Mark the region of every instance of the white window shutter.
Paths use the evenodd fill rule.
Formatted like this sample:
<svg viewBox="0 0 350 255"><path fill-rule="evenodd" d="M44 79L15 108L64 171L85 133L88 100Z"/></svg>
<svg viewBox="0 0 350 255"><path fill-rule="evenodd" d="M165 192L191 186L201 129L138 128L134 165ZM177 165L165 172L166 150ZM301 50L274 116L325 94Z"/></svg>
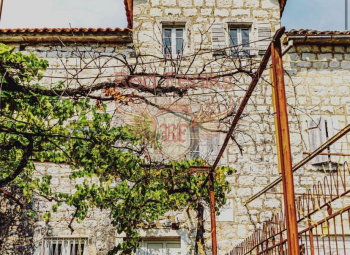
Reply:
<svg viewBox="0 0 350 255"><path fill-rule="evenodd" d="M206 161L208 161L209 149L210 151L209 146L209 140L202 140L204 141L200 141L200 158Z"/></svg>
<svg viewBox="0 0 350 255"><path fill-rule="evenodd" d="M339 124L338 120L330 118L327 121L328 134L328 138L330 139L340 131ZM339 141L330 146L330 153L342 153L341 142ZM331 162L337 163L339 159L339 156L331 156Z"/></svg>
<svg viewBox="0 0 350 255"><path fill-rule="evenodd" d="M265 54L266 51L271 41L270 36L271 38L271 26L269 22L260 22L257 24L258 36L258 44L259 54Z"/></svg>
<svg viewBox="0 0 350 255"><path fill-rule="evenodd" d="M212 48L214 52L213 53L214 55L221 54L222 54L222 49L226 48L226 43L225 28L225 24L223 23L213 23L212 28L211 26L212 34Z"/></svg>
<svg viewBox="0 0 350 255"><path fill-rule="evenodd" d="M314 151L324 143L327 141L326 124L325 120L322 118L320 118L315 121L310 119L309 123L309 136L310 152ZM311 162L313 164L317 164L328 163L328 156L326 155L318 155L318 156L314 158ZM327 149L322 152L328 153Z"/></svg>
<svg viewBox="0 0 350 255"><path fill-rule="evenodd" d="M214 137L209 138L204 140L200 142L200 158L201 158L206 161L210 164L213 164L215 161L219 153L221 147L220 144L220 133L216 133L218 134Z"/></svg>
<svg viewBox="0 0 350 255"><path fill-rule="evenodd" d="M220 133L216 133L218 134L214 137L213 137L211 141L212 141L211 152L211 161L212 161L211 163L213 164L217 158L219 154L221 148L220 139ZM219 166L220 164L220 160L218 164Z"/></svg>
<svg viewBox="0 0 350 255"><path fill-rule="evenodd" d="M234 219L234 208L233 199L227 199L226 204L221 207L220 210L220 215L217 216L217 221L220 222L232 222Z"/></svg>

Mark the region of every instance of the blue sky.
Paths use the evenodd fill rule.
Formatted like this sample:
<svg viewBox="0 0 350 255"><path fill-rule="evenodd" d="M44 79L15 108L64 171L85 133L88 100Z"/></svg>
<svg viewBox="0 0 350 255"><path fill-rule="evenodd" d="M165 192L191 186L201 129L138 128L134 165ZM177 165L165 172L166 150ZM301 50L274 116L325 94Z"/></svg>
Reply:
<svg viewBox="0 0 350 255"><path fill-rule="evenodd" d="M345 30L345 0L287 0L287 5L282 19L282 23L288 30L293 29L299 29L303 28L307 29L324 30Z"/></svg>
<svg viewBox="0 0 350 255"><path fill-rule="evenodd" d="M71 23L71 27L126 27L126 21L123 0L4 0L4 6L2 19L0 23L0 28L31 27L69 27ZM297 29L304 28L322 30L345 30L345 0L288 0L282 23L289 30L294 28Z"/></svg>

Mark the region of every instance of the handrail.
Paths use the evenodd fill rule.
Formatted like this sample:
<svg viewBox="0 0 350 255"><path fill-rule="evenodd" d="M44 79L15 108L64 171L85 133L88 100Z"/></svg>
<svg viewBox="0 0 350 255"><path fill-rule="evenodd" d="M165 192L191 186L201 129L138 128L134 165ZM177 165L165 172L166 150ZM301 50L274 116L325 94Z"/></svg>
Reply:
<svg viewBox="0 0 350 255"><path fill-rule="evenodd" d="M302 160L293 167L293 172L295 172L296 171L309 162L323 151L332 145L345 135L350 131L350 124L349 124L326 142L318 148L307 157ZM277 179L268 185L263 189L259 192L252 196L247 200L246 199L245 206L271 189L282 181L282 177L278 177Z"/></svg>

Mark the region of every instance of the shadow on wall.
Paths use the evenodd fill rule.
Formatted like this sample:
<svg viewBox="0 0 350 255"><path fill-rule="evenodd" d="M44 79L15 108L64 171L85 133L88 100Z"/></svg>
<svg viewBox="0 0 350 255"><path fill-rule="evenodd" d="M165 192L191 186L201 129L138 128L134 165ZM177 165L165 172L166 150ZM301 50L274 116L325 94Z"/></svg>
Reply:
<svg viewBox="0 0 350 255"><path fill-rule="evenodd" d="M35 219L28 216L29 207L23 209L15 202L0 194L0 255L8 255L12 254L21 255L28 255L32 254L33 248L33 235L34 225ZM8 190L13 194L17 194L21 191L16 187L12 187Z"/></svg>

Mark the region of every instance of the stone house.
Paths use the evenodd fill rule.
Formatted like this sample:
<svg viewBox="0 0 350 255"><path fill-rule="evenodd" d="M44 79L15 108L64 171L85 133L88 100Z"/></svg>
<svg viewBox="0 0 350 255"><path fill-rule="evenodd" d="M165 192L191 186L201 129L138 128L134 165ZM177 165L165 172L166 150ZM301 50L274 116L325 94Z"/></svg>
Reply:
<svg viewBox="0 0 350 255"><path fill-rule="evenodd" d="M187 69L186 75L200 73L204 63L221 57L221 50L238 45L249 47L240 47L237 51L250 54L252 63L259 63L273 35L281 25L281 17L286 1L280 0L124 0L128 21L128 29L102 29L0 29L0 42L12 45L22 52L32 52L49 61L50 67L43 81L49 85L63 78L74 80L77 74L68 74L68 70L74 70L83 62L88 62L97 56L105 61L102 81L115 77L115 73L123 71L111 57L120 54L132 59L139 55L190 55L204 50L191 64L185 58L180 68ZM286 78L293 160L296 163L319 146L339 130L350 123L350 74L350 34L346 32L323 32L307 30L292 31L286 33L283 39L285 49L284 62ZM225 254L263 223L271 218L274 212L279 212L284 204L280 185L245 206L245 201L280 176L277 163L273 104L270 77L268 69L252 97L247 109L249 115L241 120L236 137L239 147L234 143L230 144L221 161L221 165L229 165L236 169L238 173L228 178L233 190L227 195L228 203L217 218L219 254ZM105 254L119 242L123 240L124 235L117 235L110 223L108 211L92 210L82 224L74 223L75 231L72 235L68 228L71 212L70 208L62 206L47 225L41 218L33 225L33 236L28 239L35 247L24 254L52 254L58 245L82 247L84 254ZM141 231L145 241L139 254L189 254L193 245L194 228L190 222L190 216L183 212L178 212L173 218L166 216L155 230ZM295 173L296 193L302 193L319 179L328 175L330 168L349 160L350 146L349 134L329 149L331 153L344 155L320 156ZM45 163L37 163L38 174L49 173L53 175L52 183L54 190L73 193L76 182L68 178L71 172L68 166ZM81 83L88 82L88 77L99 75L92 68L78 72ZM51 209L50 202L38 200L33 204L40 214ZM205 220L208 254L210 250L210 217ZM209 161L217 155L223 136L212 147ZM229 92L226 97L241 98L245 89ZM208 152L208 144L199 144L197 149L200 156ZM170 226L174 218L180 225L180 229L172 230ZM238 83L244 87L250 83L248 77ZM10 246L3 254L13 254ZM207 66L213 73L218 66ZM159 64L157 68L168 68ZM14 232L12 238L17 238Z"/></svg>

